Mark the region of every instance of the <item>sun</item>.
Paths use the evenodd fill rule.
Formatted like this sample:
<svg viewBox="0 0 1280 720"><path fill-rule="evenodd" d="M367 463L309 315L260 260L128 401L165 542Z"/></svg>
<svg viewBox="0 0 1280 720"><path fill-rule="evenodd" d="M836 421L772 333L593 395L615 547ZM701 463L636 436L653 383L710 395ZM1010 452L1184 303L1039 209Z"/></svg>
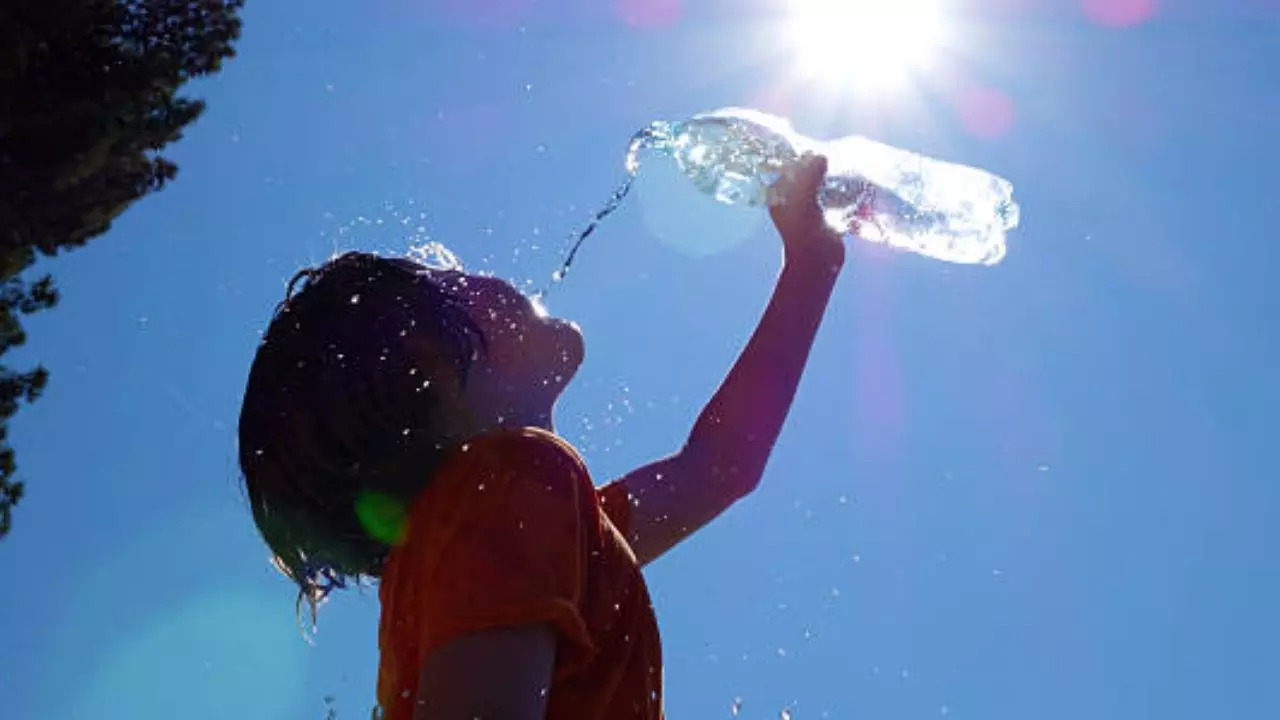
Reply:
<svg viewBox="0 0 1280 720"><path fill-rule="evenodd" d="M801 78L832 86L862 91L883 91L903 88L915 77L927 71L936 60L947 35L943 0L787 0L784 43L793 58L794 72Z"/></svg>

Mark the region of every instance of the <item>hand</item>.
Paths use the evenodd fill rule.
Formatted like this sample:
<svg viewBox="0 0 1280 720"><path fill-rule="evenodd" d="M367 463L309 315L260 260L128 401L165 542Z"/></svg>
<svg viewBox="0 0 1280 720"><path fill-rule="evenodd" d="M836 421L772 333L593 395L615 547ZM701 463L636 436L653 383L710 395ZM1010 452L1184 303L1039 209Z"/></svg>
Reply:
<svg viewBox="0 0 1280 720"><path fill-rule="evenodd" d="M784 248L784 257L787 264L820 267L837 273L844 264L845 248L841 235L827 224L817 200L817 194L827 169L827 158L806 153L789 172L785 173L775 184L770 192L781 201L770 206L771 218L781 237Z"/></svg>

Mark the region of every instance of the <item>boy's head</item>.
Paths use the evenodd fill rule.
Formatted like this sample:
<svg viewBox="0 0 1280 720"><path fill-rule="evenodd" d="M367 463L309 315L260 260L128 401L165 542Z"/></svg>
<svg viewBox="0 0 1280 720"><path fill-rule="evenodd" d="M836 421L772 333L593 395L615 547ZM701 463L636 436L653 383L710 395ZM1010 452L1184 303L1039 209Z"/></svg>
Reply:
<svg viewBox="0 0 1280 720"><path fill-rule="evenodd" d="M573 325L547 316L511 285L495 278L464 274L457 266L431 267L406 260L352 252L296 275L274 316L252 363L239 421L239 457L255 522L275 555L277 565L300 585L306 598L314 602L349 576L377 575L386 552L399 533L405 507L426 484L441 457L473 436L500 427L533 425L549 427L552 407L584 357L581 335Z"/></svg>

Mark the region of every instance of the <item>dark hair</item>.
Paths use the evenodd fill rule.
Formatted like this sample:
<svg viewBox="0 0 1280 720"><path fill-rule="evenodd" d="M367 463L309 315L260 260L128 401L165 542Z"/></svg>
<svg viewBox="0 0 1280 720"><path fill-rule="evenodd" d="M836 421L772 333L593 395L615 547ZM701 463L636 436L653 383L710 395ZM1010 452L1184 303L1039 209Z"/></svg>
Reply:
<svg viewBox="0 0 1280 720"><path fill-rule="evenodd" d="M450 272L366 253L351 252L295 275L275 313L252 362L239 420L239 460L255 524L274 555L275 566L299 585L299 609L304 599L313 611L329 592L353 579L378 577L387 552L403 526L404 509L425 485L438 462L455 444L448 432L458 423L441 409L443 373L451 373L462 384L472 363L484 349L484 338L444 279Z"/></svg>

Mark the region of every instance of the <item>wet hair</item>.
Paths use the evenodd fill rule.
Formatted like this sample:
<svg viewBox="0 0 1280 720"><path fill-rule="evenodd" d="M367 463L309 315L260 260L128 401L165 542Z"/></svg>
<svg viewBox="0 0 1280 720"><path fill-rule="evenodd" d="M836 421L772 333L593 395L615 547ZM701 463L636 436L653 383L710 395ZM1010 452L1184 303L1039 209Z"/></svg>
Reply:
<svg viewBox="0 0 1280 720"><path fill-rule="evenodd" d="M442 403L450 378L463 385L472 363L485 350L484 338L446 279L458 273L352 251L296 274L279 304L252 362L239 420L239 460L254 522L273 554L276 567L299 585L299 611L304 600L312 610L335 588L345 587L348 581L379 577L385 556L402 530L405 508L426 484L439 461L455 444L449 432L459 424Z"/></svg>

